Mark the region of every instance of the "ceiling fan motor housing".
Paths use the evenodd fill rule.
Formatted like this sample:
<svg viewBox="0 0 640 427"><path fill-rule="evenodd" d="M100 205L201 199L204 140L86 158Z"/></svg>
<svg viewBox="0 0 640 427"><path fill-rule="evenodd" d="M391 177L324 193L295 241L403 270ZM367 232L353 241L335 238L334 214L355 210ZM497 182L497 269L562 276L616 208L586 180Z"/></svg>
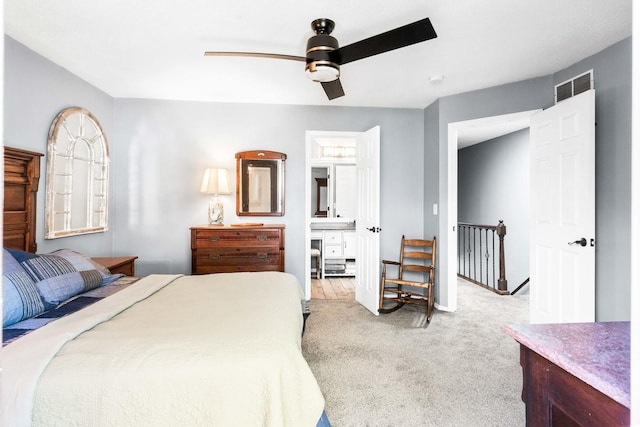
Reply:
<svg viewBox="0 0 640 427"><path fill-rule="evenodd" d="M330 34L334 27L334 22L328 19L317 19L312 22L311 26L317 34L308 39L307 43L306 56L306 64L305 71L308 77L313 80L319 82L329 82L338 79L340 74L340 66L331 58L331 53L339 47L337 40Z"/></svg>

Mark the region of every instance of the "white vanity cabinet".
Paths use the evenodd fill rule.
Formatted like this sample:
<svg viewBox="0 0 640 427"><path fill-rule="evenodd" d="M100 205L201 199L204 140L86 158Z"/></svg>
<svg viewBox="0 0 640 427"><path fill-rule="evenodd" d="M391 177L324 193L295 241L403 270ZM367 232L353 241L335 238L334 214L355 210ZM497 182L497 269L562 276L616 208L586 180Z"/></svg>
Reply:
<svg viewBox="0 0 640 427"><path fill-rule="evenodd" d="M343 231L324 231L324 248L325 258L341 258L343 255Z"/></svg>
<svg viewBox="0 0 640 427"><path fill-rule="evenodd" d="M357 250L356 247L356 235L354 230L332 230L330 231L324 231L323 246L324 277L337 276L355 276L355 262Z"/></svg>
<svg viewBox="0 0 640 427"><path fill-rule="evenodd" d="M347 231L343 233L343 256L348 259L353 259L355 260L357 252L357 242L356 235L355 231Z"/></svg>

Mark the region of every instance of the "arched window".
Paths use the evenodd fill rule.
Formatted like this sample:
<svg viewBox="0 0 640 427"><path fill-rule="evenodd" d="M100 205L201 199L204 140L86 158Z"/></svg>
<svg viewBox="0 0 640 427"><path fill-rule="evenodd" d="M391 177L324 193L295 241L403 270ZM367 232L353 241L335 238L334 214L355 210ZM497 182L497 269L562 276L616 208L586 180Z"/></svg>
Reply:
<svg viewBox="0 0 640 427"><path fill-rule="evenodd" d="M75 107L66 109L59 113L51 125L48 142L47 157L46 188L47 193L46 204L45 238L50 239L74 235L101 232L108 230L108 197L109 157L106 137L97 119L88 111L82 108Z"/></svg>

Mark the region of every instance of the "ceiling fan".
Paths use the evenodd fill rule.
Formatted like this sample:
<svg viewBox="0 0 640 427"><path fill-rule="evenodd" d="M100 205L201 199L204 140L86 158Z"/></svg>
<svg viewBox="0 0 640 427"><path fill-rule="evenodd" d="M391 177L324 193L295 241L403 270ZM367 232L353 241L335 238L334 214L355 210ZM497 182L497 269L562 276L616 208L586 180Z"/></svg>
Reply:
<svg viewBox="0 0 640 427"><path fill-rule="evenodd" d="M331 100L345 95L339 79L340 73L340 66L351 62L421 42L438 37L428 17L415 22L339 48L337 40L330 35L336 25L333 21L325 18L313 20L311 27L316 34L308 39L306 57L281 54L246 52L218 52L208 51L203 54L207 56L229 56L256 57L281 59L306 62L305 71L307 76L313 81L320 82L327 96Z"/></svg>

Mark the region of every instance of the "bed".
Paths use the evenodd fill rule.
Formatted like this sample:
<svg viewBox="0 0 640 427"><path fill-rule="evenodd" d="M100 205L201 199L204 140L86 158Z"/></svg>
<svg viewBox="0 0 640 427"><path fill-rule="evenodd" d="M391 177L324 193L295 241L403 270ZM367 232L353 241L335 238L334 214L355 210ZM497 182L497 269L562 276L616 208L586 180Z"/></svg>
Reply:
<svg viewBox="0 0 640 427"><path fill-rule="evenodd" d="M21 234L26 244L3 250L3 298L7 301L6 289L15 288L30 298L2 330L6 343L2 349L2 392L0 402L2 425L21 426L303 426L328 425L322 393L301 351L303 323L301 286L293 275L277 272L233 273L194 276L176 275L152 275L139 279L114 276L82 254L67 249L47 254L34 254L35 241ZM60 265L67 266L61 274L41 272ZM29 277L38 291L34 294Z"/></svg>

